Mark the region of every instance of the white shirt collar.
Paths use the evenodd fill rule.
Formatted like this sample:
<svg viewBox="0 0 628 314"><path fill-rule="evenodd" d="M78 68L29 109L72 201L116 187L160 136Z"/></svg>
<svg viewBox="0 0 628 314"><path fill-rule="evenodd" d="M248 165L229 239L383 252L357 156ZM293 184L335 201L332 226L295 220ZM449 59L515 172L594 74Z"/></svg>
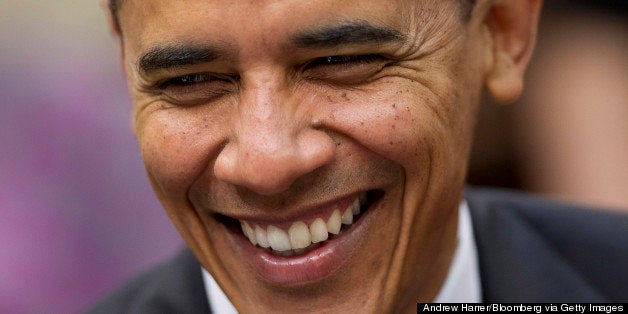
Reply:
<svg viewBox="0 0 628 314"><path fill-rule="evenodd" d="M481 293L480 274L478 265L477 250L476 243L474 238L471 217L467 203L463 200L459 207L457 246L448 274L442 287L434 302L441 303L476 303L481 302ZM202 272L205 289L212 313L221 314L236 314L237 310L235 308L210 274L202 267Z"/></svg>
<svg viewBox="0 0 628 314"><path fill-rule="evenodd" d="M472 221L467 202L462 199L459 209L458 229L457 240L457 246L448 274L442 287L434 302L439 303L477 303L481 302L481 292L480 273L478 263L477 249L472 226Z"/></svg>
<svg viewBox="0 0 628 314"><path fill-rule="evenodd" d="M237 314L238 312L219 286L210 274L201 266L203 276L203 280L205 288L210 307L212 313L219 314Z"/></svg>

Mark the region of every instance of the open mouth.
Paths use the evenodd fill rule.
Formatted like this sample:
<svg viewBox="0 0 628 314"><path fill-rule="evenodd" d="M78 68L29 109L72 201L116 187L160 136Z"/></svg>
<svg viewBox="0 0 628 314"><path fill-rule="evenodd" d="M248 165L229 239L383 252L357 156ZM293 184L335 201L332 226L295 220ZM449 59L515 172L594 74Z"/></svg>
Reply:
<svg viewBox="0 0 628 314"><path fill-rule="evenodd" d="M262 248L274 255L282 257L291 257L305 254L317 248L326 242L336 238L352 228L360 219L383 195L383 191L375 190L370 190L358 194L345 205L338 206L329 212L317 217L312 217L306 220L298 220L281 226L289 226L284 228L270 224L264 225L249 221L238 220L222 216L220 220L232 226L239 223L243 234L252 245Z"/></svg>

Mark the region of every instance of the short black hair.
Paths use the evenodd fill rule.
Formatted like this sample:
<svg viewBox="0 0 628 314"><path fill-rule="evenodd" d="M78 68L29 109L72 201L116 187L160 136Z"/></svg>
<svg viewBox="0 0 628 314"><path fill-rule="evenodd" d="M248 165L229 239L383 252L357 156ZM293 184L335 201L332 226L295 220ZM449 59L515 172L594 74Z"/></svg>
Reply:
<svg viewBox="0 0 628 314"><path fill-rule="evenodd" d="M118 16L118 12L123 0L108 0L108 6L111 13L116 31L121 34L121 30ZM469 20L471 14L477 0L459 0L461 7L462 16L465 21Z"/></svg>

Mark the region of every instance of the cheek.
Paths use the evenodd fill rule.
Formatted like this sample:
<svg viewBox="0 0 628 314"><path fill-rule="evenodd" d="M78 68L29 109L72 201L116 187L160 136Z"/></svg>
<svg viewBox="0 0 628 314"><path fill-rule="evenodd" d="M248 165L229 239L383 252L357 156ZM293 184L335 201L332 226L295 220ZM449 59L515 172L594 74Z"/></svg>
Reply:
<svg viewBox="0 0 628 314"><path fill-rule="evenodd" d="M139 119L136 127L139 144L146 169L153 184L160 189L156 192L171 196L176 194L183 198L189 187L205 172L208 160L220 141L215 138L216 133L211 131L216 128L216 122L209 120L210 115L195 114L177 109L169 109L152 113L148 116Z"/></svg>
<svg viewBox="0 0 628 314"><path fill-rule="evenodd" d="M401 165L411 173L425 168L429 163L435 150L444 144L448 132L442 113L442 106L434 95L410 85L392 85L373 88L379 92L360 91L348 92L345 98L346 102L338 102L330 115L331 124L336 129L354 139L367 149L376 153Z"/></svg>

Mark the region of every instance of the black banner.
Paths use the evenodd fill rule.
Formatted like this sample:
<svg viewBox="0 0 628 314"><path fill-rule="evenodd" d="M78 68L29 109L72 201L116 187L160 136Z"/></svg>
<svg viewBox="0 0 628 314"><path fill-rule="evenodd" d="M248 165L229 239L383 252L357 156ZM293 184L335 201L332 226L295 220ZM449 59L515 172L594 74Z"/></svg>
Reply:
<svg viewBox="0 0 628 314"><path fill-rule="evenodd" d="M537 314L544 313L578 313L582 314L589 313L624 313L627 305L623 303L612 304L602 303L417 303L417 313L436 313L451 312L455 313L480 312L499 312L504 313L508 312L525 313L533 313Z"/></svg>

